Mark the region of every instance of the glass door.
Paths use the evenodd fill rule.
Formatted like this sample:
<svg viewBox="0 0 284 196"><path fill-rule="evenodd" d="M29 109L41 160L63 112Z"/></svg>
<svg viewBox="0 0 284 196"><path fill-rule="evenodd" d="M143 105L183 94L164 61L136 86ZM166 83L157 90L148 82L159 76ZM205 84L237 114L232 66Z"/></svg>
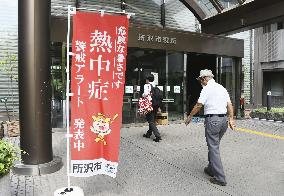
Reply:
<svg viewBox="0 0 284 196"><path fill-rule="evenodd" d="M142 49L138 48L128 48L127 63L126 67L125 90L123 102L123 124L130 123L134 123L145 122L145 117L141 116L137 113L138 107L138 103L137 105L138 100L141 96L141 91L145 83L145 78L148 74L152 73L155 77L155 82L158 87L164 92L164 88L166 84L166 51L162 50Z"/></svg>
<svg viewBox="0 0 284 196"><path fill-rule="evenodd" d="M168 113L168 118L173 121L176 120L183 120L184 116L184 91L185 87L184 80L184 54L181 52L168 52L167 57L167 76L166 95L166 99L164 99L164 101L166 105L166 109Z"/></svg>
<svg viewBox="0 0 284 196"><path fill-rule="evenodd" d="M51 93L52 97L51 106L51 119L52 127L55 128L61 128L66 126L65 121L66 123L65 114L65 102L66 75L66 45L65 43L57 42L51 42L51 48L50 52L51 60L50 59L51 65Z"/></svg>

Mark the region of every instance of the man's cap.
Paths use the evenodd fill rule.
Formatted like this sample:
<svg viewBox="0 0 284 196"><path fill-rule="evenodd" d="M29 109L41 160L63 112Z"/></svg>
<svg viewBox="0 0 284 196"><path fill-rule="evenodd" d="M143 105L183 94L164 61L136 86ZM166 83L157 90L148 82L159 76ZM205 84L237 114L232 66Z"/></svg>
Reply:
<svg viewBox="0 0 284 196"><path fill-rule="evenodd" d="M214 77L214 75L213 75L211 70L205 69L203 70L201 70L200 73L199 77L196 79L199 79L205 77Z"/></svg>

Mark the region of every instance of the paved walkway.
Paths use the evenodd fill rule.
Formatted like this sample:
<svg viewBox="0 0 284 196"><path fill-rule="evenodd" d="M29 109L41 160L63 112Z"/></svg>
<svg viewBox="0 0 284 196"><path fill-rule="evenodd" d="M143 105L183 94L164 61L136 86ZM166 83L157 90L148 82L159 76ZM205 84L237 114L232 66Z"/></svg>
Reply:
<svg viewBox="0 0 284 196"><path fill-rule="evenodd" d="M203 173L203 169L207 164L207 148L204 135L204 128L202 123L193 123L188 126L181 124L174 124L159 127L163 139L159 144L141 136L147 129L147 127L137 127L123 128L121 131L121 137L120 160L117 178L114 179L110 177L101 175L88 178L71 178L72 184L81 187L84 191L86 196L101 195L101 196L118 195L158 195L202 195L200 196L214 195L218 196L225 195L243 195L247 196L252 195L279 196L284 194L284 140L264 136L240 131L234 131L228 130L221 143L221 155L227 178L228 185L225 187L211 184L208 177ZM6 196L10 195L10 190L12 196L32 195L39 196L52 195L56 189L66 186L65 166L63 169L53 174L41 176L29 177L19 176L12 174L6 177L0 180L0 196ZM273 134L284 136L284 123L273 123L264 121L252 120L238 120L237 127L269 134ZM60 156L64 159L66 156L64 133L57 130L53 135L54 154Z"/></svg>

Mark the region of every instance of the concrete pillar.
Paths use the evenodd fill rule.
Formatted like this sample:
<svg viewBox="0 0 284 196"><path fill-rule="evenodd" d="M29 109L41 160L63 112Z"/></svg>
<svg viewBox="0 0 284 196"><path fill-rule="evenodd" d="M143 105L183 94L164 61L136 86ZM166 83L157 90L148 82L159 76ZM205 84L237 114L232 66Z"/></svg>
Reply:
<svg viewBox="0 0 284 196"><path fill-rule="evenodd" d="M253 98L254 106L257 107L262 107L262 100L263 94L262 96L263 80L263 73L260 61L261 57L261 52L260 41L261 43L260 36L262 35L263 31L262 27L257 29L255 29L255 36L254 45L254 66L253 91Z"/></svg>
<svg viewBox="0 0 284 196"><path fill-rule="evenodd" d="M19 99L20 121L20 145L21 149L29 153L22 156L23 165L14 166L14 173L32 175L51 173L61 168L62 163L60 158L55 158L54 160L52 149L51 113L51 94L49 53L50 37L50 0L18 0L18 38L19 42L18 46L19 64Z"/></svg>

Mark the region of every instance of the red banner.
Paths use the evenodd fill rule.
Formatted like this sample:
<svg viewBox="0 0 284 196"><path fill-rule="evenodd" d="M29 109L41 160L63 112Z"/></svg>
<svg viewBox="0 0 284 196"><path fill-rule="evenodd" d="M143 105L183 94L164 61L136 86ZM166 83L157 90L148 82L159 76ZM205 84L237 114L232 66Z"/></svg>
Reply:
<svg viewBox="0 0 284 196"><path fill-rule="evenodd" d="M70 133L74 135L71 141L71 175L76 176L86 177L99 174L104 174L112 177L116 177L118 162L120 135L120 130L122 118L122 108L124 88L127 49L128 27L128 20L126 16L115 16L103 14L77 12L73 18L73 30L72 53L73 51L71 74L71 92L75 94L71 97L71 128Z"/></svg>

